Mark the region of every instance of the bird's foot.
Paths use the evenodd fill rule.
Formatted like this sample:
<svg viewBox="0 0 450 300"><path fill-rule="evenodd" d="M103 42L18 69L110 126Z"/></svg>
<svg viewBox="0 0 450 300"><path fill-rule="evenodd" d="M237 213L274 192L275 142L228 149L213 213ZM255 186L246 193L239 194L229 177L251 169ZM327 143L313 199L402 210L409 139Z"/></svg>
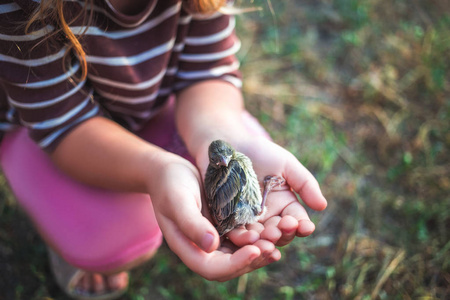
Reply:
<svg viewBox="0 0 450 300"><path fill-rule="evenodd" d="M261 213L262 211L263 213L266 200L269 193L273 188L283 185L286 181L283 177L279 176L271 175L269 175L264 178L264 188L262 200L261 205Z"/></svg>
<svg viewBox="0 0 450 300"><path fill-rule="evenodd" d="M264 178L264 188L269 190L269 192L274 188L280 186L284 184L286 180L283 177L279 176L269 175Z"/></svg>

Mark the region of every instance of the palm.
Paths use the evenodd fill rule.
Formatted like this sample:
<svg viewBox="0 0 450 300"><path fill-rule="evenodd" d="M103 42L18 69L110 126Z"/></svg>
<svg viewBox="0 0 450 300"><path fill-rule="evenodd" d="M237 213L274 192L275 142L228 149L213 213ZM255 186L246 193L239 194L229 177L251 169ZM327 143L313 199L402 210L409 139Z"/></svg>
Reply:
<svg viewBox="0 0 450 300"><path fill-rule="evenodd" d="M317 182L308 170L302 166L292 154L279 146L264 138L255 138L238 146L237 150L249 156L253 163L254 168L260 182L268 175L276 175L285 178L287 184L284 188L278 189L268 195L266 204L267 212L259 222L251 225L247 225L247 229L250 229L259 233L261 238L272 242L278 246L282 246L288 244L296 236L307 236L314 230L314 226L309 220L307 213L297 200L296 193L298 193L304 202L313 209L318 210L323 210L326 206L326 201L321 193ZM250 242L252 235L245 229L237 229L229 233L230 238L235 244L244 245ZM205 171L207 163L207 155L205 159L201 158L197 161L201 170Z"/></svg>

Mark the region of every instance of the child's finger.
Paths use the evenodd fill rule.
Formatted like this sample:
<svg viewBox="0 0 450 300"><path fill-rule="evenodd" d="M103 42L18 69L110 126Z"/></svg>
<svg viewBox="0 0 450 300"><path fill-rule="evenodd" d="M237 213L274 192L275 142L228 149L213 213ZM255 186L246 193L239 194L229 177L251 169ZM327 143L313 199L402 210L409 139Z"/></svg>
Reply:
<svg viewBox="0 0 450 300"><path fill-rule="evenodd" d="M317 181L311 173L293 156L288 161L285 166L285 170L284 177L287 183L295 192L299 194L302 200L311 208L315 210L320 211L325 209L327 205L327 201L324 196L323 196Z"/></svg>

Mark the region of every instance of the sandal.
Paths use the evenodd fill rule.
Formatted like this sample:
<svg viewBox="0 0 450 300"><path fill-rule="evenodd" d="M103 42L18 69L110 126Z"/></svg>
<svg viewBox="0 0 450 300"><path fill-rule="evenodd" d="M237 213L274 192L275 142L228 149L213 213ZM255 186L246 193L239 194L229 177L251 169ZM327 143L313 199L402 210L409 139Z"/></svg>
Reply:
<svg viewBox="0 0 450 300"><path fill-rule="evenodd" d="M85 300L109 300L116 299L123 295L127 291L128 286L123 289L101 293L92 293L84 291L79 290L76 285L79 281L87 272L77 268L73 266L68 263L61 257L49 247L47 247L49 255L50 265L56 281L62 290L69 296L76 299Z"/></svg>

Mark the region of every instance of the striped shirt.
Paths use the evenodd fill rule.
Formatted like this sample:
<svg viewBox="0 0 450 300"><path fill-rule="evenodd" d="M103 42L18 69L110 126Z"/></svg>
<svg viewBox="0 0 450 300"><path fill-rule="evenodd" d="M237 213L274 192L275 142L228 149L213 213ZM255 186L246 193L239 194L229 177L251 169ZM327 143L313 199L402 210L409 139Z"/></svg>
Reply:
<svg viewBox="0 0 450 300"><path fill-rule="evenodd" d="M100 115L109 117L132 131L137 131L158 112L170 95L199 81L214 78L224 80L240 88L239 64L235 56L240 44L234 33L235 21L233 17L217 13L210 16L191 15L184 10L181 0L149 0L147 6L141 13L131 16L117 12L107 0L94 0L93 11L93 20L88 29L77 15L87 3L77 0L64 0L65 17L75 35L85 32L81 40L88 65L88 75L85 81L73 80L81 75L80 64L72 52L66 55L66 40L62 33L51 36L56 30L51 22L36 22L29 33L25 34L24 26L33 11L39 4L39 0L0 0L0 131L6 131L19 126L27 126L31 138L45 151L52 151L63 137L78 124L90 118Z"/></svg>

